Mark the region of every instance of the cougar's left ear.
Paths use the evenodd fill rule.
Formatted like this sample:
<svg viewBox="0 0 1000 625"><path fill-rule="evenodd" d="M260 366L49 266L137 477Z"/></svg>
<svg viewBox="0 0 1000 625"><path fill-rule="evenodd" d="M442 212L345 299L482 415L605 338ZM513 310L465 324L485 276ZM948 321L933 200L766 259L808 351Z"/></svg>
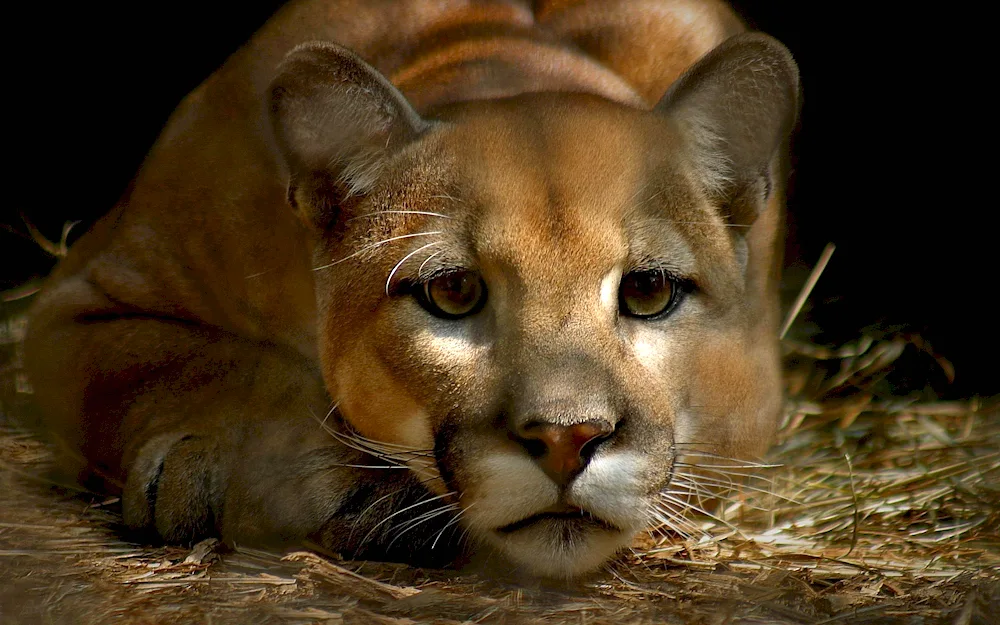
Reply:
<svg viewBox="0 0 1000 625"><path fill-rule="evenodd" d="M271 86L271 120L277 142L290 171L288 199L301 218L316 227L329 228L343 218L341 207L348 198L365 194L374 186L392 154L429 127L402 95L384 76L354 53L336 44L314 42L297 46L284 59Z"/></svg>
<svg viewBox="0 0 1000 625"><path fill-rule="evenodd" d="M789 51L778 41L761 33L744 33L726 40L691 67L674 83L656 107L676 121L683 134L704 187L722 207L731 223L749 225L755 221L770 192L772 168L781 149L786 145L798 113L799 85L798 69Z"/></svg>

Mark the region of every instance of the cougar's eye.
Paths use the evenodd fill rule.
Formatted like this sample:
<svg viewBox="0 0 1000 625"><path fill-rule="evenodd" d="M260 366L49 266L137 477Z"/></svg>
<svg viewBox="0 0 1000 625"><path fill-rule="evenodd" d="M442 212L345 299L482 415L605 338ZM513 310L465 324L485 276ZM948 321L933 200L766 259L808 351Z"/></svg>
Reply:
<svg viewBox="0 0 1000 625"><path fill-rule="evenodd" d="M676 302L679 289L670 276L661 271L651 271L647 270L630 272L623 277L619 291L619 309L621 314L639 318L651 318L667 312Z"/></svg>
<svg viewBox="0 0 1000 625"><path fill-rule="evenodd" d="M432 314L447 319L456 319L473 314L481 309L486 300L486 287L480 275L473 271L453 271L438 276L423 284L422 290L418 290L418 299L422 306Z"/></svg>

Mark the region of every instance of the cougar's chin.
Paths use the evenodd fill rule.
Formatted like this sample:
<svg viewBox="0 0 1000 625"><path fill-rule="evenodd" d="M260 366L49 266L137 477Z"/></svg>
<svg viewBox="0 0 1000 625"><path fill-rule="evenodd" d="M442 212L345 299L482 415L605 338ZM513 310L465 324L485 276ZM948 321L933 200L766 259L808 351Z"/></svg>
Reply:
<svg viewBox="0 0 1000 625"><path fill-rule="evenodd" d="M620 529L583 511L561 513L539 513L517 522L491 531L487 536L488 542L496 549L514 566L533 576L549 578L572 578L595 570L622 548L631 542L635 532Z"/></svg>
<svg viewBox="0 0 1000 625"><path fill-rule="evenodd" d="M483 477L473 492L464 515L467 526L514 567L513 573L549 578L571 578L593 571L630 543L637 532L645 527L647 520L639 475L645 467L637 455L619 453L596 459L568 486L558 487L525 454L494 454L482 460L476 472Z"/></svg>

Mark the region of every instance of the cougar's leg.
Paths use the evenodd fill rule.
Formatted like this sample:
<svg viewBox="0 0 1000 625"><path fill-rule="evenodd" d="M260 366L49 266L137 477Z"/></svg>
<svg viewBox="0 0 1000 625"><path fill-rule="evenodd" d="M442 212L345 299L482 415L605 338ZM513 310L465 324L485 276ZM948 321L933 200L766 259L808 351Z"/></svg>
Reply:
<svg viewBox="0 0 1000 625"><path fill-rule="evenodd" d="M58 302L42 298L29 320L28 369L41 407L58 435L122 492L125 524L175 543L187 543L216 534L231 544L286 545L311 539L345 555L443 563L454 557L451 532L435 542L436 534L452 517L442 514L415 525L409 522L432 507L431 496L405 468L376 468L388 464L351 448L325 429L339 426L316 364L292 350L235 336L218 329L153 315L68 311L65 297Z"/></svg>

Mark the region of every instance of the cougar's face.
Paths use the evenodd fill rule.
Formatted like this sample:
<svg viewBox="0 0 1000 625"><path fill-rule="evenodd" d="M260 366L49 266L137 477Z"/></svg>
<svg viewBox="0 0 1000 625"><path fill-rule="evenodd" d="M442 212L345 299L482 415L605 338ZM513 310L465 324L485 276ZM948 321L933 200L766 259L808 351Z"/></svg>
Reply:
<svg viewBox="0 0 1000 625"><path fill-rule="evenodd" d="M645 527L678 513L698 471L689 465L713 464L712 457L743 458L760 454L768 442L779 401L774 338L758 324L763 295L747 289L745 231L730 225L697 184L697 166L664 117L583 98L528 98L456 108L438 117L445 120L394 157L371 193L346 205L351 217L319 246L316 259L325 379L345 419L363 436L379 442L426 478L428 487L461 516L460 523L526 573L563 577L593 569Z"/></svg>

